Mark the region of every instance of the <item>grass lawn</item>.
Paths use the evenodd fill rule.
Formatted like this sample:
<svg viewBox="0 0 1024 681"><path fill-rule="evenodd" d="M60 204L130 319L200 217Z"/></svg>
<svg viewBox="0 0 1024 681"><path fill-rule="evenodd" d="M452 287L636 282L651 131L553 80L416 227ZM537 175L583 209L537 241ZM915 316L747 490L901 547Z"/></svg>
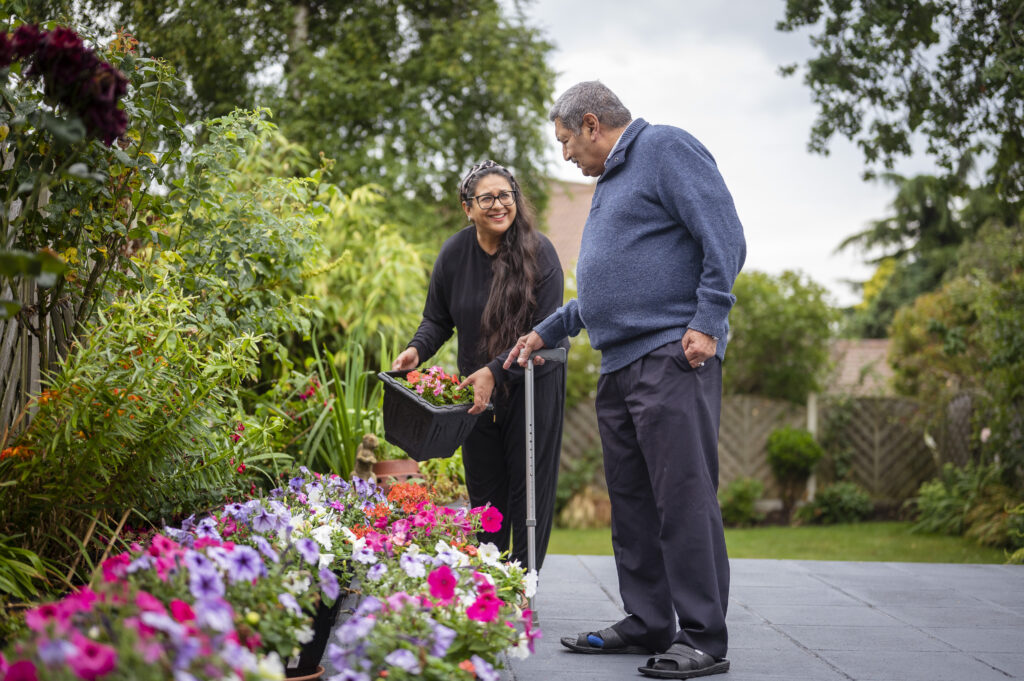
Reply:
<svg viewBox="0 0 1024 681"><path fill-rule="evenodd" d="M980 546L964 538L939 535L913 534L909 532L910 522L872 522L855 524L824 526L781 527L775 526L745 529L726 529L727 549L731 558L745 558L960 563L1003 563L1006 559L1003 551ZM553 528L548 550L549 554L612 555L610 529L570 530Z"/></svg>

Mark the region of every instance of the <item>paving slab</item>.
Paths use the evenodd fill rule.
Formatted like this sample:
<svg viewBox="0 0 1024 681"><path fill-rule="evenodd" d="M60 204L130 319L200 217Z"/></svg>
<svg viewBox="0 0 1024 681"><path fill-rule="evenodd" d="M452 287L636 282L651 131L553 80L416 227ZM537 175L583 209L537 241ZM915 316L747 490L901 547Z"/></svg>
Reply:
<svg viewBox="0 0 1024 681"><path fill-rule="evenodd" d="M1002 681L1024 678L1024 566L773 560L731 560L732 575L728 622L730 629L730 673L715 677L730 681ZM645 678L637 670L646 656L579 655L568 652L559 643L559 637L603 628L624 616L612 557L548 555L542 572L535 604L543 636L534 655L524 660L506 660L502 681L614 681Z"/></svg>

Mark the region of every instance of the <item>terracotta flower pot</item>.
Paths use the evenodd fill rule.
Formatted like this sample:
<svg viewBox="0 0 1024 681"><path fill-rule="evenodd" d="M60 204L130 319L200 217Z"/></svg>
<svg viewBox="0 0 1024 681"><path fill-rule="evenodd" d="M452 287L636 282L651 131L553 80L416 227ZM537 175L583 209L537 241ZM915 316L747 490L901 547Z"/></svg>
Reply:
<svg viewBox="0 0 1024 681"><path fill-rule="evenodd" d="M389 460L379 461L373 465L373 471L377 479L377 484L387 489L394 484L408 481L411 478L419 476L419 463L411 459L399 459L395 460Z"/></svg>

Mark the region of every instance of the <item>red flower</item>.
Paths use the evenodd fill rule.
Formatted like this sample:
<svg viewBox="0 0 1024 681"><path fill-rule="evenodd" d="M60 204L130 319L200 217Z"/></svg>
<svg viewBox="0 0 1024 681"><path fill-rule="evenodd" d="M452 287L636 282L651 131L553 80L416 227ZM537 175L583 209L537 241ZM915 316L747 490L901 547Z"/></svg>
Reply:
<svg viewBox="0 0 1024 681"><path fill-rule="evenodd" d="M409 383L414 385L422 378L422 374L418 371L414 370L407 373L406 379Z"/></svg>
<svg viewBox="0 0 1024 681"><path fill-rule="evenodd" d="M44 33L40 32L37 26L29 24L24 24L15 31L13 39L13 46L15 54L18 58L23 58L35 52L42 40Z"/></svg>

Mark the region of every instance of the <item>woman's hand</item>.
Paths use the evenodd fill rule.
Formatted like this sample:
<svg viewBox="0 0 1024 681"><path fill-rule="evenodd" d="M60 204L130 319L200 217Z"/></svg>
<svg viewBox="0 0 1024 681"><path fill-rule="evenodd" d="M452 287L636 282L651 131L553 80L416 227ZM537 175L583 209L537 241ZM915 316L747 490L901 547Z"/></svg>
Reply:
<svg viewBox="0 0 1024 681"><path fill-rule="evenodd" d="M393 371L406 370L411 370L416 368L420 364L420 360L417 348L413 347L408 347L393 361L392 368Z"/></svg>
<svg viewBox="0 0 1024 681"><path fill-rule="evenodd" d="M468 411L469 414L478 414L483 412L486 408L488 404L495 385L494 377L490 369L485 366L472 374L466 378L459 384L458 389L460 390L469 385L474 386L474 404Z"/></svg>

